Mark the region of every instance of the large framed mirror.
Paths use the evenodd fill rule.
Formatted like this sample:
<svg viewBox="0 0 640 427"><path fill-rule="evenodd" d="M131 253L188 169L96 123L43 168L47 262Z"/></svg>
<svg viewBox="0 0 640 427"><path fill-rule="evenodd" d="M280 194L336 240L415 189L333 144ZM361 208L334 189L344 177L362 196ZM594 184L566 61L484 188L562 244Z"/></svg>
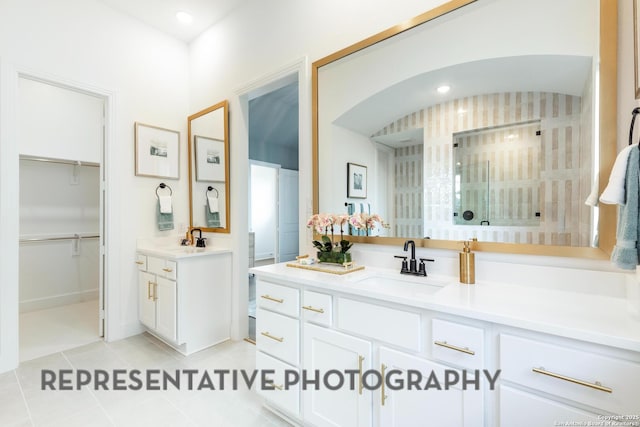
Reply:
<svg viewBox="0 0 640 427"><path fill-rule="evenodd" d="M198 228L206 232L230 233L230 229L229 152L228 101L225 100L188 117L188 136L190 215L190 228Z"/></svg>
<svg viewBox="0 0 640 427"><path fill-rule="evenodd" d="M410 238L423 247L453 249L461 247L459 241L477 237L476 250L605 259L615 242L616 210L611 206L588 207L585 202L599 176L599 192L605 187L616 152L616 98L617 0L454 0L315 62L312 68L314 183L314 212L336 213L362 212L380 215L390 227L373 230L368 236L349 236L350 241L397 245ZM347 192L347 164L365 165L368 177L366 199L349 198Z"/></svg>

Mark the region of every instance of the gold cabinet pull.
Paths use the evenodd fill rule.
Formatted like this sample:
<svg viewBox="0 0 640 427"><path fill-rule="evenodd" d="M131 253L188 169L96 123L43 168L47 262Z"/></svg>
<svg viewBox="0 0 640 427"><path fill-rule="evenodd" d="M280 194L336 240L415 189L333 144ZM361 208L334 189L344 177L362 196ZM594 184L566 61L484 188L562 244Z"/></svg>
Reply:
<svg viewBox="0 0 640 427"><path fill-rule="evenodd" d="M539 368L532 368L533 372L549 376L555 378L570 382L587 387L608 393L612 393L612 389L608 387L602 386L600 382L591 383L559 374L545 370L543 366Z"/></svg>
<svg viewBox="0 0 640 427"><path fill-rule="evenodd" d="M135 261L135 263L139 265L143 265L145 263L142 261Z"/></svg>
<svg viewBox="0 0 640 427"><path fill-rule="evenodd" d="M282 391L283 389L283 385L278 385L271 381L264 384L269 385L273 387L278 390Z"/></svg>
<svg viewBox="0 0 640 427"><path fill-rule="evenodd" d="M153 301L157 301L158 299L157 293L157 289L158 285L157 282L153 282Z"/></svg>
<svg viewBox="0 0 640 427"><path fill-rule="evenodd" d="M152 282L150 281L148 281L147 286L147 296L148 300L150 300L152 299L151 292L151 286Z"/></svg>
<svg viewBox="0 0 640 427"><path fill-rule="evenodd" d="M322 314L324 313L324 310L321 308L315 308L310 305L308 306L304 306L302 307L303 309L311 311Z"/></svg>
<svg viewBox="0 0 640 427"><path fill-rule="evenodd" d="M434 341L434 344L443 347L457 351L467 354L471 355L475 355L475 352L466 347L460 347L453 345L449 344L445 341Z"/></svg>
<svg viewBox="0 0 640 427"><path fill-rule="evenodd" d="M363 391L363 366L364 356L359 355L358 358L359 379L359 394L362 395Z"/></svg>
<svg viewBox="0 0 640 427"><path fill-rule="evenodd" d="M284 338L282 337L276 337L272 335L268 332L261 332L261 336L262 335L269 338L279 342L283 342Z"/></svg>
<svg viewBox="0 0 640 427"><path fill-rule="evenodd" d="M267 294L263 295L262 294L261 298L271 301L279 303L283 303L285 301L282 299L280 299L272 297Z"/></svg>
<svg viewBox="0 0 640 427"><path fill-rule="evenodd" d="M170 272L174 271L173 270L172 268L163 268L162 270L169 273Z"/></svg>
<svg viewBox="0 0 640 427"><path fill-rule="evenodd" d="M381 364L381 375L382 379L381 390L381 406L384 406L386 401L387 397L385 393L385 372L387 367L385 364Z"/></svg>

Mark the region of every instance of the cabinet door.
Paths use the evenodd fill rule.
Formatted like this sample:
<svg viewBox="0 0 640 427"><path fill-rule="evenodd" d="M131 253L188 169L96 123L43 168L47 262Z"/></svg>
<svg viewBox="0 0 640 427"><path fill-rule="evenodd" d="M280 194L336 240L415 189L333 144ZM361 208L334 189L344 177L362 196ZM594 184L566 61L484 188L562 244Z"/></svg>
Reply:
<svg viewBox="0 0 640 427"><path fill-rule="evenodd" d="M370 427L372 418L371 391L359 387L362 375L355 375L354 390L350 387L350 381L346 374L344 386L336 390L329 390L322 381L323 376L330 370L337 370L341 372L352 370L363 372L371 368L371 343L345 334L310 324L304 324L304 353L303 368L309 376L317 375L314 371L318 370L319 383L319 390L314 390L313 386L308 384L303 392L303 400L305 421L318 427L329 426ZM330 385L336 385L338 378L331 375L328 379Z"/></svg>
<svg viewBox="0 0 640 427"><path fill-rule="evenodd" d="M462 378L462 372L433 362L383 347L380 351L380 372L384 371L384 376L388 376L388 383L399 390L391 390L388 386L378 391L379 395L375 400L380 406L380 427L439 426L464 427L484 425L483 420L483 404L482 391L473 389L464 390L460 387L451 387L447 390L439 390L432 388L425 390L413 388L409 390L407 386L408 371L419 371L423 379L419 383L423 389L430 375L434 373L442 386L446 374L445 370L454 371Z"/></svg>
<svg viewBox="0 0 640 427"><path fill-rule="evenodd" d="M138 302L139 320L145 325L150 328L155 329L156 325L155 318L156 320L156 305L153 297L156 275L141 271L137 274L139 275L138 284L139 291Z"/></svg>
<svg viewBox="0 0 640 427"><path fill-rule="evenodd" d="M176 282L158 276L155 296L156 298L156 331L165 337L174 341L177 341L177 293Z"/></svg>
<svg viewBox="0 0 640 427"><path fill-rule="evenodd" d="M508 427L513 426L532 427L562 425L596 425L607 425L605 421L598 422L598 415L571 407L567 405L506 386L500 386L500 422L500 426Z"/></svg>

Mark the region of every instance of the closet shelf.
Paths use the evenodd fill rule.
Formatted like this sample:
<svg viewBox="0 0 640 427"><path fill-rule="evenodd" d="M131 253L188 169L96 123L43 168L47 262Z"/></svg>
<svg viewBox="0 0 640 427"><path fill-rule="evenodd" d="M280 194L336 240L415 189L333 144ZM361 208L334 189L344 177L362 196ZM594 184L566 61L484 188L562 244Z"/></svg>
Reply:
<svg viewBox="0 0 640 427"><path fill-rule="evenodd" d="M43 162L74 165L77 166L100 167L100 163L75 160L60 159L44 157L36 156L24 155L20 155L20 160Z"/></svg>

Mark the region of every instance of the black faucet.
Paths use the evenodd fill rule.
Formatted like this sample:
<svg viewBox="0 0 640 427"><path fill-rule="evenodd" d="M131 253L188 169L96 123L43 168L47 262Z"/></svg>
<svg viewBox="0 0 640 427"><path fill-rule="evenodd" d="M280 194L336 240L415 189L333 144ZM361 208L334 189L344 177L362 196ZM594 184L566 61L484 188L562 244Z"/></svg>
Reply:
<svg viewBox="0 0 640 427"><path fill-rule="evenodd" d="M404 251L408 251L411 245L411 259L407 263L407 256L400 256L396 255L395 258L399 258L403 259L400 274L406 274L422 276L427 276L425 261L434 262L434 259L420 258L420 264L417 268L417 262L415 254L415 242L412 240L407 240L404 245Z"/></svg>
<svg viewBox="0 0 640 427"><path fill-rule="evenodd" d="M404 244L404 252L408 251L409 245L411 245L411 257L409 261L409 273L413 274L417 273L417 270L415 254L415 242L412 240L407 240Z"/></svg>
<svg viewBox="0 0 640 427"><path fill-rule="evenodd" d="M205 243L206 238L203 238L202 235L202 230L198 228L192 228L190 232L193 241L193 233L194 231L198 231L199 232L199 236L196 240L196 247L200 247L204 248L206 246Z"/></svg>

